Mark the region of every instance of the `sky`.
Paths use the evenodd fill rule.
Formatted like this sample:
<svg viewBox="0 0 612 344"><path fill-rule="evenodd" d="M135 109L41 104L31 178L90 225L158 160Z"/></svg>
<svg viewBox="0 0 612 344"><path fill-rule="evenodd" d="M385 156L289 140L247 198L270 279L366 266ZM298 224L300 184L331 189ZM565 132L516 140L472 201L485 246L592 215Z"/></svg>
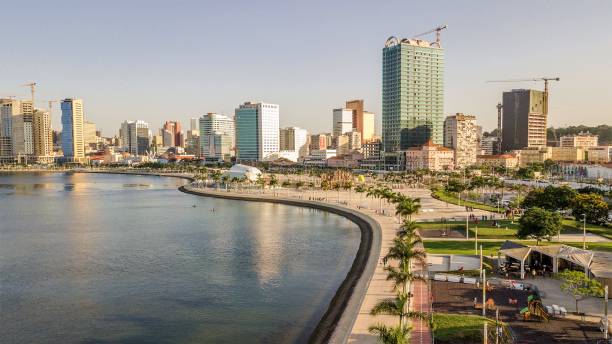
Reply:
<svg viewBox="0 0 612 344"><path fill-rule="evenodd" d="M503 91L515 88L543 88L542 82L510 83L486 83L490 80L559 76L562 80L551 84L549 123L554 126L612 124L612 1L605 0L423 1L318 1L179 1L114 1L35 1L1 0L5 9L0 28L4 42L0 56L0 96L29 97L29 89L20 85L33 81L38 83L37 106L46 107L47 101L70 97L83 99L86 119L97 124L104 136L116 135L122 121L142 119L156 129L166 120L180 120L186 128L189 119L212 111L232 116L239 103L260 100L280 105L281 126L299 126L314 132L332 131L332 109L342 107L347 99L364 99L366 109L377 114L377 131L380 133L382 48L388 36L408 38L444 24L449 26L442 34L442 45L445 50L445 116L459 112L475 115L486 131L496 126L496 108ZM57 106L52 115L54 128L61 128ZM434 34L422 38L433 40Z"/></svg>

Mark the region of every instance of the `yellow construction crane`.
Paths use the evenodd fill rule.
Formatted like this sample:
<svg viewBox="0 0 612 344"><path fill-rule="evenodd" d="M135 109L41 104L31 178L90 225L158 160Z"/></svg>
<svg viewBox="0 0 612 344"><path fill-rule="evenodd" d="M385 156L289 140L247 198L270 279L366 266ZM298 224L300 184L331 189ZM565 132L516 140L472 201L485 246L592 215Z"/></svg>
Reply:
<svg viewBox="0 0 612 344"><path fill-rule="evenodd" d="M441 31L448 28L448 26L447 25L443 25L435 28L426 32L425 32L412 37L416 38L419 37L435 32L436 34L436 41L430 44L432 45L436 44L439 48L441 39L440 34L441 36Z"/></svg>
<svg viewBox="0 0 612 344"><path fill-rule="evenodd" d="M35 82L29 82L31 83L27 83L20 86L25 87L30 87L31 93L32 106L36 106L34 104L35 98L35 94L37 83Z"/></svg>

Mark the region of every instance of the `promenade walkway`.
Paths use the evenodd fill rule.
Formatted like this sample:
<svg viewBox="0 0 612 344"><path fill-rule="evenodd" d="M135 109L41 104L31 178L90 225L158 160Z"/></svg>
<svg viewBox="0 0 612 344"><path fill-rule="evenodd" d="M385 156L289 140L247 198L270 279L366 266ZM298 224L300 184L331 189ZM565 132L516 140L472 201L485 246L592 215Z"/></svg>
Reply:
<svg viewBox="0 0 612 344"><path fill-rule="evenodd" d="M395 208L393 204L382 203L378 200L365 198L365 194L358 195L354 192L344 191L304 191L292 189L263 190L251 190L241 190L240 193L246 193L266 195L274 195L278 197L321 201L364 213L371 217L380 224L382 233L381 248L378 263L370 281L348 339L348 343L377 343L377 337L369 333L369 327L378 324L389 326L395 326L399 323L397 317L384 315L374 316L370 315L370 310L380 301L387 298L394 298L396 293L393 289L393 281L387 281L382 260L392 243L399 225L398 218L394 216ZM410 189L393 190L414 197L421 198L422 212L414 217L415 220L433 220L443 217L450 218L454 217L465 218L466 214L464 207L442 202L431 197L429 189ZM410 301L412 309L427 312L429 308L430 293L426 282L413 283L414 298ZM412 343L431 343L431 334L426 322L414 321L413 325ZM473 213L477 216L490 213L476 209ZM423 266L414 266L415 271L427 269Z"/></svg>

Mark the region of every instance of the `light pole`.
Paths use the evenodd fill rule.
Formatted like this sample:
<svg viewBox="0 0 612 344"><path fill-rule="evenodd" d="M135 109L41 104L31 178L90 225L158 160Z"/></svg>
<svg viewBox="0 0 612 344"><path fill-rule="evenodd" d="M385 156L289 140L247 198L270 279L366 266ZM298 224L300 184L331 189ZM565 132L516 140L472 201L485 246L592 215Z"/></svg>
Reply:
<svg viewBox="0 0 612 344"><path fill-rule="evenodd" d="M583 220L583 250L586 250L586 214L582 214Z"/></svg>

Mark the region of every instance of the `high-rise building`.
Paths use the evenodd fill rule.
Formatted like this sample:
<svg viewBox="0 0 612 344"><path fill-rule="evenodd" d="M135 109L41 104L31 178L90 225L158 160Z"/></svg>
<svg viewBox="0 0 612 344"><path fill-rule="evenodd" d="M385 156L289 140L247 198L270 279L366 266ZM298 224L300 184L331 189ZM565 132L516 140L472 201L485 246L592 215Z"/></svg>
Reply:
<svg viewBox="0 0 612 344"><path fill-rule="evenodd" d="M85 145L85 152L90 151L97 150L100 139L97 134L96 125L92 122L88 121L84 121L84 128L83 132Z"/></svg>
<svg viewBox="0 0 612 344"><path fill-rule="evenodd" d="M163 130L166 130L172 134L172 142L168 142L168 147L184 147L185 143L184 133L182 131L180 122L176 121L166 121L163 126ZM166 145L166 142L163 143Z"/></svg>
<svg viewBox="0 0 612 344"><path fill-rule="evenodd" d="M265 159L270 155L275 154L279 152L279 105L260 102L256 103L246 102L238 107L235 112L236 136L236 156L239 161L261 161Z"/></svg>
<svg viewBox="0 0 612 344"><path fill-rule="evenodd" d="M353 110L346 108L333 109L333 129L332 133L334 137L344 134L344 133L353 131Z"/></svg>
<svg viewBox="0 0 612 344"><path fill-rule="evenodd" d="M200 157L211 160L229 160L234 146L235 138L235 125L234 120L224 115L219 115L215 113L208 113L199 119L200 151Z"/></svg>
<svg viewBox="0 0 612 344"><path fill-rule="evenodd" d="M387 40L383 49L382 104L382 133L384 150L389 162L393 162L396 157L396 152L412 147L420 147L430 140L437 144L443 144L443 114L444 92L443 84L444 64L444 50L436 43L413 39L405 39L399 40L394 36Z"/></svg>
<svg viewBox="0 0 612 344"><path fill-rule="evenodd" d="M544 111L545 107L545 101L544 92L535 90L518 89L503 93L502 139L501 145L504 152L526 148L537 147L546 147L546 131L547 119Z"/></svg>
<svg viewBox="0 0 612 344"><path fill-rule="evenodd" d="M123 150L133 155L147 155L150 149L151 135L149 128L149 125L146 121L138 120L136 121L126 121L122 123L120 133Z"/></svg>
<svg viewBox="0 0 612 344"><path fill-rule="evenodd" d="M310 145L309 149L312 150L323 150L327 149L328 145L327 142L327 138L325 134L314 134L316 135L311 135L310 140Z"/></svg>
<svg viewBox="0 0 612 344"><path fill-rule="evenodd" d="M352 113L352 122L353 130L359 132L361 136L362 144L371 140L375 133L375 117L374 113L364 111L364 100L351 100L346 102L346 108L351 109Z"/></svg>
<svg viewBox="0 0 612 344"><path fill-rule="evenodd" d="M41 157L51 157L53 151L53 147L51 123L51 119L50 115L48 111L35 110L33 114L33 122L34 144L34 155L41 159Z"/></svg>
<svg viewBox="0 0 612 344"><path fill-rule="evenodd" d="M455 115L449 116L445 119L444 126L444 146L454 150L454 158L455 168L464 168L476 163L476 159L479 147L478 142L478 138L479 134L475 116L461 114L460 112Z"/></svg>
<svg viewBox="0 0 612 344"><path fill-rule="evenodd" d="M199 122L198 118L190 118L190 130L193 131L199 131Z"/></svg>
<svg viewBox="0 0 612 344"><path fill-rule="evenodd" d="M349 137L347 134L341 134L343 135L338 135L334 137L334 147L336 151L337 156L342 156L349 153L350 152Z"/></svg>
<svg viewBox="0 0 612 344"><path fill-rule="evenodd" d="M65 160L77 162L82 162L85 157L84 146L84 137L83 133L84 127L84 118L83 103L81 99L72 99L69 98L62 100L61 104L62 118L61 116L62 130L62 148Z"/></svg>
<svg viewBox="0 0 612 344"><path fill-rule="evenodd" d="M309 140L310 138L306 129L304 129L297 127L288 127L280 130L280 151L293 151L297 152L297 156L300 158L307 156L309 153Z"/></svg>
<svg viewBox="0 0 612 344"><path fill-rule="evenodd" d="M4 162L4 161L8 162L12 161L12 117L20 112L20 108L13 105L14 99L0 99L0 161Z"/></svg>
<svg viewBox="0 0 612 344"><path fill-rule="evenodd" d="M20 161L26 160L34 155L34 141L33 118L33 106L31 101L21 100L23 101L16 101L16 107L20 109L20 112L12 117L12 144L13 156Z"/></svg>
<svg viewBox="0 0 612 344"><path fill-rule="evenodd" d="M478 154L485 155L493 155L498 152L496 152L496 147L498 147L498 137L494 136L489 136L481 139L480 144L480 153Z"/></svg>
<svg viewBox="0 0 612 344"><path fill-rule="evenodd" d="M344 134L348 136L349 142L349 150L352 151L357 151L361 150L362 146L361 134L357 131L351 131Z"/></svg>

